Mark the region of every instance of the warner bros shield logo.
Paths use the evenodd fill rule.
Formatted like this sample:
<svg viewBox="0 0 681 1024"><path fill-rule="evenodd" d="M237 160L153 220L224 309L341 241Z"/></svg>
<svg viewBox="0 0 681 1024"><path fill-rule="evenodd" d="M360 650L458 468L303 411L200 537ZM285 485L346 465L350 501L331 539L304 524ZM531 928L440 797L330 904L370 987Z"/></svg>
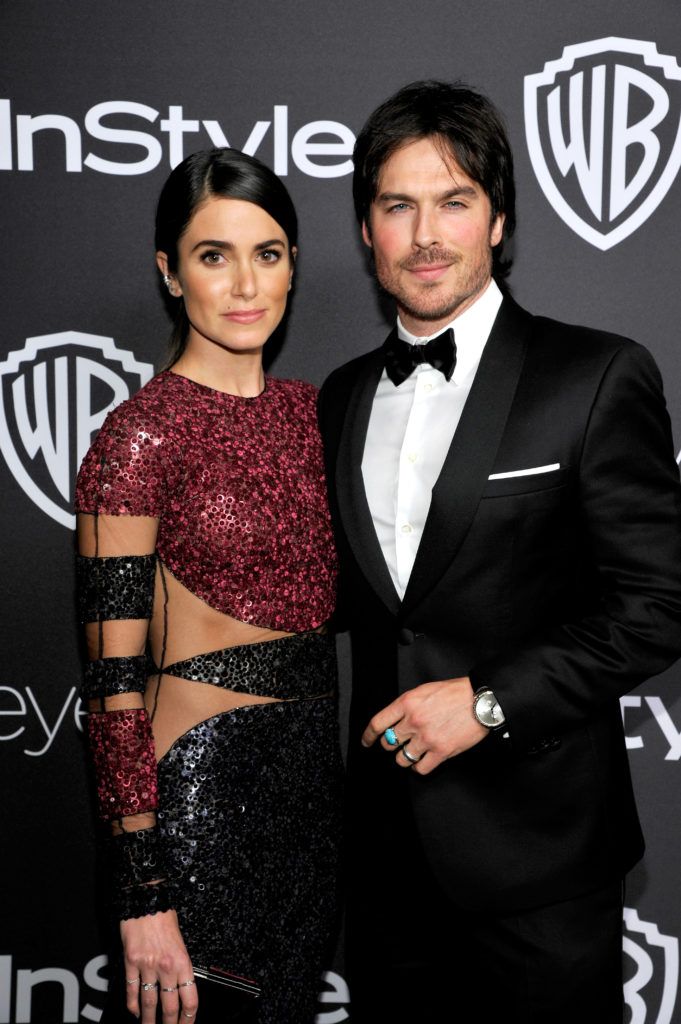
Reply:
<svg viewBox="0 0 681 1024"><path fill-rule="evenodd" d="M655 43L617 37L610 37L565 47L560 59L547 62L542 72L525 76L524 93L525 125L530 158L539 184L555 211L571 229L603 252L623 241L650 217L672 186L681 165L681 69L675 57L659 54Z"/></svg>
<svg viewBox="0 0 681 1024"><path fill-rule="evenodd" d="M679 969L679 945L677 937L661 934L657 925L640 919L637 910L625 907L623 913L624 924L623 949L625 956L625 970L624 999L630 1013L625 1017L630 1024L672 1024L677 1019L674 1013L677 997Z"/></svg>
<svg viewBox="0 0 681 1024"><path fill-rule="evenodd" d="M51 518L67 528L75 529L75 517L72 512L73 490L77 471L96 431L100 428L108 412L147 382L153 374L153 365L136 360L132 352L117 348L112 338L72 331L28 338L24 348L10 353L0 365L0 448L13 475L28 497Z"/></svg>

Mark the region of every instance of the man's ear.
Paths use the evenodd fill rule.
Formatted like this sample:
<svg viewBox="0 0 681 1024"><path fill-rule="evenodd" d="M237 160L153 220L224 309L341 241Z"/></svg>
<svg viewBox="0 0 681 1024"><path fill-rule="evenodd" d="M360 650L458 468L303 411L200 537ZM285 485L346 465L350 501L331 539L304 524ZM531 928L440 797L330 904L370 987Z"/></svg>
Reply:
<svg viewBox="0 0 681 1024"><path fill-rule="evenodd" d="M490 243L491 247L494 247L500 243L502 239L505 220L505 214L500 212L494 219L491 226L490 235Z"/></svg>
<svg viewBox="0 0 681 1024"><path fill-rule="evenodd" d="M369 248L373 248L370 229L365 218L362 222L362 238L365 243Z"/></svg>

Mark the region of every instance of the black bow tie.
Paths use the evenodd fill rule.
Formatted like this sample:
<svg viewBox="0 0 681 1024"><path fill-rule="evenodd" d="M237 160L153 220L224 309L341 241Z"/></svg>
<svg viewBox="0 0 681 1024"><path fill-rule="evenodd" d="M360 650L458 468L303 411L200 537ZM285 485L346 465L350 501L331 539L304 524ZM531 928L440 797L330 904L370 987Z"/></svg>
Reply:
<svg viewBox="0 0 681 1024"><path fill-rule="evenodd" d="M427 362L434 368L442 372L447 381L451 380L456 364L456 347L452 328L449 328L423 345L412 345L398 338L396 330L392 332L385 344L385 368L387 374L396 387L408 378L416 367Z"/></svg>

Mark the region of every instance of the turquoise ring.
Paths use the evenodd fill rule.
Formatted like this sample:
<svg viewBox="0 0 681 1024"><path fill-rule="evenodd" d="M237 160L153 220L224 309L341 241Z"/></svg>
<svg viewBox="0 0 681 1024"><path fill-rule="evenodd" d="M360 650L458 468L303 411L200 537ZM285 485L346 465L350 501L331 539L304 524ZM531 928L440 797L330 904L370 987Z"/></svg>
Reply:
<svg viewBox="0 0 681 1024"><path fill-rule="evenodd" d="M391 746L397 746L400 742L393 728L389 727L384 731L383 736L387 743Z"/></svg>

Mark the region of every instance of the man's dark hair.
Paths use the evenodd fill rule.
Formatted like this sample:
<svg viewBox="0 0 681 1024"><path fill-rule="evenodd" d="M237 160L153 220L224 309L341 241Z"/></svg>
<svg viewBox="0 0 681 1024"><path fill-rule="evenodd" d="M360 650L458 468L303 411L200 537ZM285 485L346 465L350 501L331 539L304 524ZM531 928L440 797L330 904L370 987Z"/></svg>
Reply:
<svg viewBox="0 0 681 1024"><path fill-rule="evenodd" d="M503 258L504 243L511 237L515 228L515 191L512 153L501 115L485 96L461 84L429 80L414 82L404 87L378 107L370 116L358 136L354 150L353 200L358 221L370 227L369 218L371 204L376 197L381 169L390 156L404 144L424 138L432 138L435 144L443 146L443 157L451 155L467 176L482 186L491 204L492 218L503 212L505 219L502 241L493 250L493 273L498 280L504 278L510 270L512 260Z"/></svg>

